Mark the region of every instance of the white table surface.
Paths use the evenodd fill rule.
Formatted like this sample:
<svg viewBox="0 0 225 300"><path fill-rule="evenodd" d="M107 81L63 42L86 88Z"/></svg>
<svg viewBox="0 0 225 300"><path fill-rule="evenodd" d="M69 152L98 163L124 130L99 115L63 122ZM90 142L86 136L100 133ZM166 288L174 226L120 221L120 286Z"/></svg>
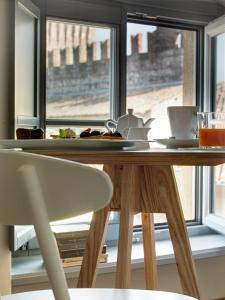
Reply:
<svg viewBox="0 0 225 300"><path fill-rule="evenodd" d="M123 300L140 300L138 299L145 300L197 300L191 297L173 293L154 291L127 289L70 289L71 300L73 299L80 300ZM51 290L43 290L39 291L29 292L24 293L20 293L7 296L2 296L0 300L54 300L54 298Z"/></svg>

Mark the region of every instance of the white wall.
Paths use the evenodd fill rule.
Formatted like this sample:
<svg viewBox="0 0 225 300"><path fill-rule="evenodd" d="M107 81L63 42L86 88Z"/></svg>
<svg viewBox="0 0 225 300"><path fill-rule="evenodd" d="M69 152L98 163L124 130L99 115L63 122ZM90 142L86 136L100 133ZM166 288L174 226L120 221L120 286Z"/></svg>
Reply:
<svg viewBox="0 0 225 300"><path fill-rule="evenodd" d="M0 139L8 137L8 116L9 90L8 86L9 68L9 6L9 0L0 0ZM9 252L7 248L7 230L4 226L0 226L0 291L2 294L9 293L11 284L10 279L10 257Z"/></svg>

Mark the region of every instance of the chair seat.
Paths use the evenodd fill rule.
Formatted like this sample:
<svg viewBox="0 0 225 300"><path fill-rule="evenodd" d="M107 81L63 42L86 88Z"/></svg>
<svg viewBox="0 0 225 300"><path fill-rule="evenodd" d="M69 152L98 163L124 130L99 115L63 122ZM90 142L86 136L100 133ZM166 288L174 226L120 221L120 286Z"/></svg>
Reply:
<svg viewBox="0 0 225 300"><path fill-rule="evenodd" d="M146 300L196 300L196 299L188 296L172 293L157 291L138 290L130 289L90 289L69 289L71 300L76 300L80 299L85 300L106 300L104 299L111 300L139 300L137 299ZM53 294L51 290L43 290L39 291L29 292L24 293L20 293L7 296L2 296L1 300L54 300Z"/></svg>

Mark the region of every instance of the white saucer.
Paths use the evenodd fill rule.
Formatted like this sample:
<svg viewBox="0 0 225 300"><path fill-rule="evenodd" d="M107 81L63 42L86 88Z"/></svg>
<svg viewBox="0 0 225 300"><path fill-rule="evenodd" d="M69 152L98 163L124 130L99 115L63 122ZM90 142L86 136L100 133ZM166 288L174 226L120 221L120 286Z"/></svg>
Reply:
<svg viewBox="0 0 225 300"><path fill-rule="evenodd" d="M187 148L198 147L199 143L199 139L177 139L171 138L169 139L155 139L156 142L165 146L170 149L181 148Z"/></svg>

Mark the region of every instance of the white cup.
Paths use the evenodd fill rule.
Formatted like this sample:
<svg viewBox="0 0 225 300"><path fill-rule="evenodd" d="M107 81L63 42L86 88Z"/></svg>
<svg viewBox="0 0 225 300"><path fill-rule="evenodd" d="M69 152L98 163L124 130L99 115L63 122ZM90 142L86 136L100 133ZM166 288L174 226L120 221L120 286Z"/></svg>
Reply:
<svg viewBox="0 0 225 300"><path fill-rule="evenodd" d="M195 139L197 134L197 112L199 111L199 107L195 106L172 106L167 108L171 131L171 135L176 138L179 139Z"/></svg>

